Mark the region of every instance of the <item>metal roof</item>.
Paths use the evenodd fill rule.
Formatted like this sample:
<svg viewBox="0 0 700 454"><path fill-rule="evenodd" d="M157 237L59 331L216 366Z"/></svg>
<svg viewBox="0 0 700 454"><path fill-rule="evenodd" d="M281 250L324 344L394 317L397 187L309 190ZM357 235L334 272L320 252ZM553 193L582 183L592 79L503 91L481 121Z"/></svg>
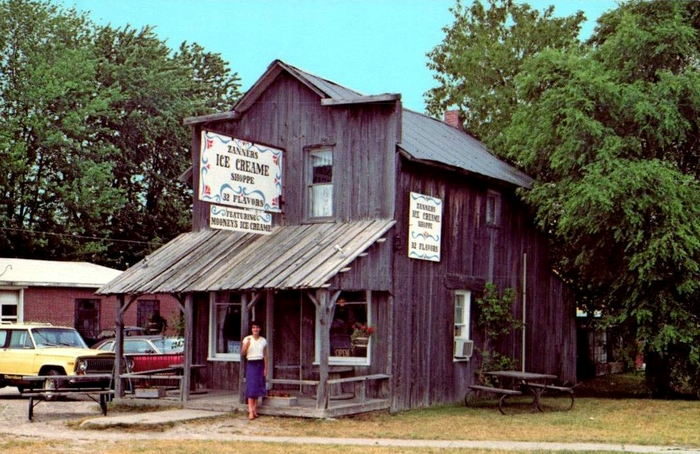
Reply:
<svg viewBox="0 0 700 454"><path fill-rule="evenodd" d="M11 258L0 258L0 286L28 287L32 286L49 287L65 287L98 288L120 275L122 271L86 262L70 262Z"/></svg>
<svg viewBox="0 0 700 454"><path fill-rule="evenodd" d="M481 142L462 131L436 119L409 110L404 108L402 118L402 140L398 145L412 157L419 160L432 161L460 168L467 171L528 188L532 185L534 179L493 155Z"/></svg>
<svg viewBox="0 0 700 454"><path fill-rule="evenodd" d="M384 235L395 224L393 220L375 219L341 223L323 223L275 227L270 235L262 235L220 230L205 230L182 234L165 245L100 289L99 294L171 293L228 290L320 288Z"/></svg>

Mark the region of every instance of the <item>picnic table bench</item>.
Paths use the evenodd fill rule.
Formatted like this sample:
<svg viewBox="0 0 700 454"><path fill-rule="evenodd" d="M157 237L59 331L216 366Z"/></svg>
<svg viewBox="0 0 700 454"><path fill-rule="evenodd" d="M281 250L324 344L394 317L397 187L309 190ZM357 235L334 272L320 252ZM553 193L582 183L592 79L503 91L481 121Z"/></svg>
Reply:
<svg viewBox="0 0 700 454"><path fill-rule="evenodd" d="M107 374L98 374L94 375L66 376L46 375L48 376L25 376L21 378L30 384L20 394L29 397L27 412L28 420L32 422L33 418L34 409L39 403L52 401L56 398L70 394L84 394L99 405L103 415L107 416L107 401L115 392L110 388L111 382L111 375ZM47 388L45 384L47 379L56 380L53 387Z"/></svg>
<svg viewBox="0 0 700 454"><path fill-rule="evenodd" d="M522 395L522 391L512 389L500 388L490 386L480 385L470 385L468 388L472 391L480 391L500 395L498 406L499 410L502 414L506 414L503 408L505 403L506 399L511 396ZM465 401L465 405L469 406L469 401L471 398L470 392L467 392L464 399Z"/></svg>

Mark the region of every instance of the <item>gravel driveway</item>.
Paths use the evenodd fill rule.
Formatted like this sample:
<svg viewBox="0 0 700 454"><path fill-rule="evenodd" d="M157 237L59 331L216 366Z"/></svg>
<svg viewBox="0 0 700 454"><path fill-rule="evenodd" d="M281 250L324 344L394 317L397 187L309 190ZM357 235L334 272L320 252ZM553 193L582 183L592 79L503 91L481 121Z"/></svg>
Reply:
<svg viewBox="0 0 700 454"><path fill-rule="evenodd" d="M233 414L229 417L176 425L161 432L127 430L83 430L73 428L77 422L94 417L102 417L98 404L87 397L79 394L61 398L60 400L40 403L35 407L33 422L27 420L28 398L20 395L16 388L12 387L0 388L0 438L5 439L10 437L18 439L31 438L86 440L111 440L115 441L131 439L213 439L223 439L234 434L257 434L274 435L275 431L271 424L266 424L264 418L250 423L244 414ZM119 413L109 412L109 417Z"/></svg>

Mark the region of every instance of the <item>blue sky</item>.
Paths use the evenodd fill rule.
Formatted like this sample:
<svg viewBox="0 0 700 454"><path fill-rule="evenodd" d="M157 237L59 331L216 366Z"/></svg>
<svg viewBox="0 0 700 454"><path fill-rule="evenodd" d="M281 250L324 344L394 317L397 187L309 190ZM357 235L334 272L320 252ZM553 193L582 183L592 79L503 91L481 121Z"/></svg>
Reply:
<svg viewBox="0 0 700 454"><path fill-rule="evenodd" d="M274 59L278 59L366 94L401 93L404 106L420 112L424 111L423 94L435 84L427 63L426 53L442 41L444 27L451 24L453 16L448 9L455 4L454 0L125 0L53 0L89 12L96 23L118 26L129 24L137 28L147 25L155 26L156 33L174 49L183 41L197 42L209 51L219 53L241 77L244 90L251 86ZM617 5L614 0L536 0L528 2L539 10L554 3L556 15L566 15L582 9L589 20L581 34L588 35L592 31L596 17Z"/></svg>

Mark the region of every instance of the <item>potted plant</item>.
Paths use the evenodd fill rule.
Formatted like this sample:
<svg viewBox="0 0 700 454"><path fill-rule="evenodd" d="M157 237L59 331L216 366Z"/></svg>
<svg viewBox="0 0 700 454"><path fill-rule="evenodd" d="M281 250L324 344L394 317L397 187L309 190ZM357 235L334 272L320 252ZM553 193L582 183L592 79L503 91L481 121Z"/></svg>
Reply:
<svg viewBox="0 0 700 454"><path fill-rule="evenodd" d="M373 334L375 330L373 327L357 322L353 326L353 331L351 337L352 346L358 348L362 347L366 348L369 342L369 337Z"/></svg>

